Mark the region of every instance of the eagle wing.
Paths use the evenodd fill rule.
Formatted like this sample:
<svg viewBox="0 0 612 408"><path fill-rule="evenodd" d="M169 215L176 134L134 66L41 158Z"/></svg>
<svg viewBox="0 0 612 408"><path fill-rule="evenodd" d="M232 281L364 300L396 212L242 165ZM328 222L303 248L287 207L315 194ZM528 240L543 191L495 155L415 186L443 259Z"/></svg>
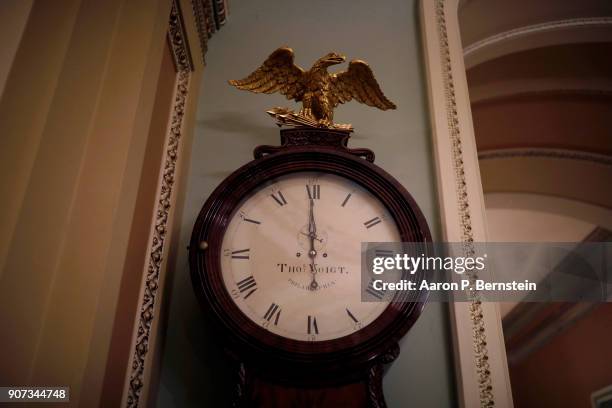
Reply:
<svg viewBox="0 0 612 408"><path fill-rule="evenodd" d="M230 80L229 83L241 90L247 90L256 93L263 93L270 94L278 91L289 99L301 100L304 90L303 78L304 74L304 70L294 64L294 53L292 49L287 47L282 47L273 52L264 62L263 64L248 76L241 80Z"/></svg>
<svg viewBox="0 0 612 408"><path fill-rule="evenodd" d="M385 96L379 86L370 67L364 61L358 60L351 61L347 70L336 74L332 74L331 87L331 102L334 107L341 103L345 103L353 99L372 107L376 107L382 110L395 109L396 105Z"/></svg>

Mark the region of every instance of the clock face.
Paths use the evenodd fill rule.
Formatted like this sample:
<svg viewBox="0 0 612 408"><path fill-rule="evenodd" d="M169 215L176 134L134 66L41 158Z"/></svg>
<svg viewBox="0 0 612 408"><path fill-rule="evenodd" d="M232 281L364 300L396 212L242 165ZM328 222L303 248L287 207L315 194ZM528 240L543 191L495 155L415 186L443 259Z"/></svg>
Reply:
<svg viewBox="0 0 612 408"><path fill-rule="evenodd" d="M275 334L295 340L316 341L336 339L356 332L374 321L388 306L388 302L361 302L361 242L396 242L401 239L397 226L381 201L367 190L349 179L327 173L299 172L276 178L273 183L263 185L244 200L235 211L223 236L221 265L224 284L238 308L255 323Z"/></svg>

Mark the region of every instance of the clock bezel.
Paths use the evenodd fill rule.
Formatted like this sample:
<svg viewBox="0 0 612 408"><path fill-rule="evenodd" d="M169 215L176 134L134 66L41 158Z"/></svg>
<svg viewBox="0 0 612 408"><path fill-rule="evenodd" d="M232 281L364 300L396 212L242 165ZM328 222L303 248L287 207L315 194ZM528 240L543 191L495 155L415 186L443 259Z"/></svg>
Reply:
<svg viewBox="0 0 612 408"><path fill-rule="evenodd" d="M424 217L415 201L404 187L380 167L350 153L326 146L293 146L248 163L231 174L213 192L200 211L191 236L189 260L193 286L202 307L211 317L223 335L225 346L240 360L266 374L288 380L298 378L302 381L314 383L327 383L337 381L367 368L373 361L393 347L415 322L422 310L428 292L422 291L415 302L405 302L407 294L396 297L374 321L352 334L335 339L319 341L304 341L291 339L272 333L246 316L233 301L223 281L221 264L223 236L230 220L243 199L259 187L277 178L291 173L311 171L331 173L351 180L369 191L382 202L397 225L402 241L431 243L431 235ZM323 367L326 375L320 378L310 378L309 373L320 373ZM200 244L204 240L208 247L203 251Z"/></svg>

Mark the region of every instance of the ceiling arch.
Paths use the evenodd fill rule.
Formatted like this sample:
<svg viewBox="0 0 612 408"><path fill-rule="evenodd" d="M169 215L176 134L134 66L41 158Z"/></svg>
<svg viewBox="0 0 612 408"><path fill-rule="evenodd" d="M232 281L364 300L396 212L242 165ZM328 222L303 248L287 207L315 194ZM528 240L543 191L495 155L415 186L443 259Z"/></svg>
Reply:
<svg viewBox="0 0 612 408"><path fill-rule="evenodd" d="M573 157L569 154L561 155L548 154L542 149L538 152L516 149L513 155L499 155L479 153L480 158L479 163L484 193L519 193L544 195L577 201L604 208L612 209L612 191L609 184L612 179L612 161L606 156L595 156L602 160L585 160L584 156Z"/></svg>
<svg viewBox="0 0 612 408"><path fill-rule="evenodd" d="M509 54L530 49L562 44L612 41L612 2L605 0L540 0L536 1L522 0L464 0L459 3L458 11L466 68L470 68L481 63Z"/></svg>

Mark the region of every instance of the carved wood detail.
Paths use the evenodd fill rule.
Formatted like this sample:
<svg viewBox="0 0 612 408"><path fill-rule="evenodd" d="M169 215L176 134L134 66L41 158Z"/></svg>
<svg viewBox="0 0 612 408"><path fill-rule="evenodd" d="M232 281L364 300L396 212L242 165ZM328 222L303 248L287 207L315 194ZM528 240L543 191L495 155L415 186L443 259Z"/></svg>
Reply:
<svg viewBox="0 0 612 408"><path fill-rule="evenodd" d="M294 146L313 146L326 147L349 153L361 157L370 162L374 162L375 158L374 152L369 149L361 148L348 148L348 141L352 131L348 130L328 130L322 131L315 128L302 127L290 128L281 130L281 146L262 145L254 149L254 159L261 158L267 154L271 154L286 150L286 148Z"/></svg>

